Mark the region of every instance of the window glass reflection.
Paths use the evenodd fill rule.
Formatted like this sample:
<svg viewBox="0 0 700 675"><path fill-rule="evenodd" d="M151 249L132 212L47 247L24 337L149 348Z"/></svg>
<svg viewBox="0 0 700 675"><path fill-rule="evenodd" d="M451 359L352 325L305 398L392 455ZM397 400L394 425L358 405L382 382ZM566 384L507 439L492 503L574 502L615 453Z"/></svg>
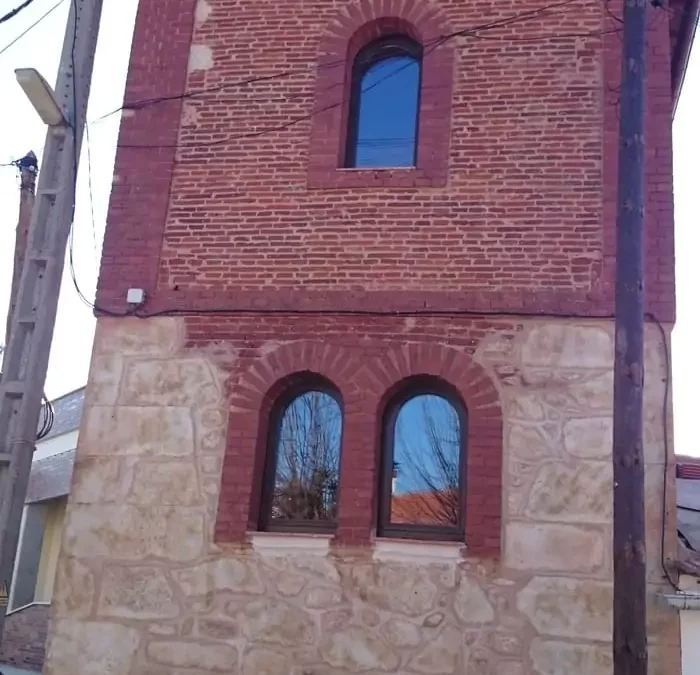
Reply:
<svg viewBox="0 0 700 675"><path fill-rule="evenodd" d="M415 165L420 78L420 62L411 56L399 55L380 59L369 66L359 81L355 96L359 97L357 105L357 129L354 152L350 166L361 167L409 167Z"/></svg>
<svg viewBox="0 0 700 675"><path fill-rule="evenodd" d="M390 523L396 525L457 526L459 522L460 504L460 458L461 432L459 415L454 407L443 397L431 394L414 396L400 407L393 430L393 477L391 489Z"/></svg>
<svg viewBox="0 0 700 675"><path fill-rule="evenodd" d="M338 483L342 420L340 406L332 396L320 391L308 391L295 398L286 408L281 418L278 435L276 453L276 467L271 514L272 521L329 521L335 519L337 512Z"/></svg>

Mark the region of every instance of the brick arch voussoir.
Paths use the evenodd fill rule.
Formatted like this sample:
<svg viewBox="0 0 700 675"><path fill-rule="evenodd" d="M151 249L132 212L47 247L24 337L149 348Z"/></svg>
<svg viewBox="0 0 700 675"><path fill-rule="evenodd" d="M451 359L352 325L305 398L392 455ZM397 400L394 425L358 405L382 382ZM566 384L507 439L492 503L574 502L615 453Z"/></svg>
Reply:
<svg viewBox="0 0 700 675"><path fill-rule="evenodd" d="M501 538L501 509L503 450L503 420L499 393L489 373L465 353L441 345L411 344L407 346L392 348L366 365L368 371L379 373L393 373L394 382L388 382L384 392L377 396L373 391L371 397L376 419L380 419L388 402L411 377L430 376L439 378L458 392L467 408L468 423L467 428L467 487L466 538L469 555L495 557L500 556Z"/></svg>
<svg viewBox="0 0 700 675"><path fill-rule="evenodd" d="M325 343L309 341L299 341L282 346L260 359L244 373L237 384L232 387L231 402L249 410L259 412L265 408L294 383L296 377L306 373L312 373L320 376L327 380L337 388L343 398L352 391L350 384L350 374L354 370L355 359L345 348Z"/></svg>
<svg viewBox="0 0 700 675"><path fill-rule="evenodd" d="M436 3L428 0L355 0L340 9L329 25L321 41L321 55L336 55L345 50L350 42L366 42L391 32L405 32L422 43L431 41L450 32L449 22L442 10Z"/></svg>

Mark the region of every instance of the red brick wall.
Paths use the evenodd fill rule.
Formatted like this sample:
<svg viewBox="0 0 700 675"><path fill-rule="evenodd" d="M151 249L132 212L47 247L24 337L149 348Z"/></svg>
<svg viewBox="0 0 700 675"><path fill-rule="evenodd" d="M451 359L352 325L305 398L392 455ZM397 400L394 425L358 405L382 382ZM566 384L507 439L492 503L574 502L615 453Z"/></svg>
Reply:
<svg viewBox="0 0 700 675"><path fill-rule="evenodd" d="M619 77L618 35L597 35L612 26L600 3L573 3L528 20L451 41L443 47L455 51L451 77L453 87L447 185L398 188L387 175L377 171L376 188L309 189L310 160L323 136L312 132L319 70L329 38L347 38L372 14L402 14L418 26L427 16L446 30L464 29L542 7L542 0L513 0L485 5L447 0L436 5L370 0L355 5L344 0L304 1L212 0L196 22L194 0L166 0L140 5L126 101L218 88L185 102L169 101L135 111L123 124L99 293L101 303L122 310L125 288L141 284L151 293L149 309L221 307L357 307L416 306L415 295L421 292L420 306L609 314L614 257L616 109L612 88ZM664 319L673 315L668 13L653 12L650 36L648 227L648 293L650 308ZM190 41L212 49L213 68L186 74ZM238 86L234 83L278 73L286 76ZM285 129L246 138L235 137L292 124Z"/></svg>
<svg viewBox="0 0 700 675"><path fill-rule="evenodd" d="M0 672L3 663L20 668L37 671L42 671L45 655L45 646L50 610L50 605L35 604L8 615L5 621L2 648L0 648Z"/></svg>

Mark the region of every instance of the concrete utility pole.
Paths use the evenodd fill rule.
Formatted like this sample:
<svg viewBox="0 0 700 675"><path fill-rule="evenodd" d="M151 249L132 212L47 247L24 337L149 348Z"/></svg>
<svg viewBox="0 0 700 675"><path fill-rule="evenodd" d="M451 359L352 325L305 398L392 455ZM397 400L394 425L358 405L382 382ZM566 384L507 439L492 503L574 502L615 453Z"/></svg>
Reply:
<svg viewBox="0 0 700 675"><path fill-rule="evenodd" d="M25 258L32 212L35 199L35 189L38 167L36 155L31 151L19 161L18 165L20 172L20 200L18 221L16 231L15 248L10 300L7 317L5 345L9 344L13 313L16 304L22 270Z"/></svg>
<svg viewBox="0 0 700 675"><path fill-rule="evenodd" d="M644 133L645 113L645 41L649 0L625 0L623 18L624 31L621 81L617 235L613 453L614 475L614 615L613 642L614 675L647 675L645 509L643 434L644 325L644 195L645 151Z"/></svg>
<svg viewBox="0 0 700 675"><path fill-rule="evenodd" d="M102 8L102 0L72 0L55 93L51 92L37 74L30 71L18 71L18 78L44 121L51 125L48 132L29 234L29 242L20 282L10 339L5 355L0 393L0 584L10 584L18 540L21 518L31 464L56 315L65 254L74 212L76 179ZM5 608L0 608L0 644L5 620Z"/></svg>

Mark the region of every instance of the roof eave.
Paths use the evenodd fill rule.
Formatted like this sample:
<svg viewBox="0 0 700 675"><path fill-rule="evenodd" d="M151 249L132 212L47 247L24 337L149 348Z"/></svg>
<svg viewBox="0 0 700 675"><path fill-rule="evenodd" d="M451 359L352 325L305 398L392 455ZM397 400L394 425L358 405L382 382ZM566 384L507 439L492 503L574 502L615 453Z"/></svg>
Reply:
<svg viewBox="0 0 700 675"><path fill-rule="evenodd" d="M684 4L681 18L672 56L671 66L673 102L673 116L675 114L683 84L700 16L700 0L687 0Z"/></svg>

